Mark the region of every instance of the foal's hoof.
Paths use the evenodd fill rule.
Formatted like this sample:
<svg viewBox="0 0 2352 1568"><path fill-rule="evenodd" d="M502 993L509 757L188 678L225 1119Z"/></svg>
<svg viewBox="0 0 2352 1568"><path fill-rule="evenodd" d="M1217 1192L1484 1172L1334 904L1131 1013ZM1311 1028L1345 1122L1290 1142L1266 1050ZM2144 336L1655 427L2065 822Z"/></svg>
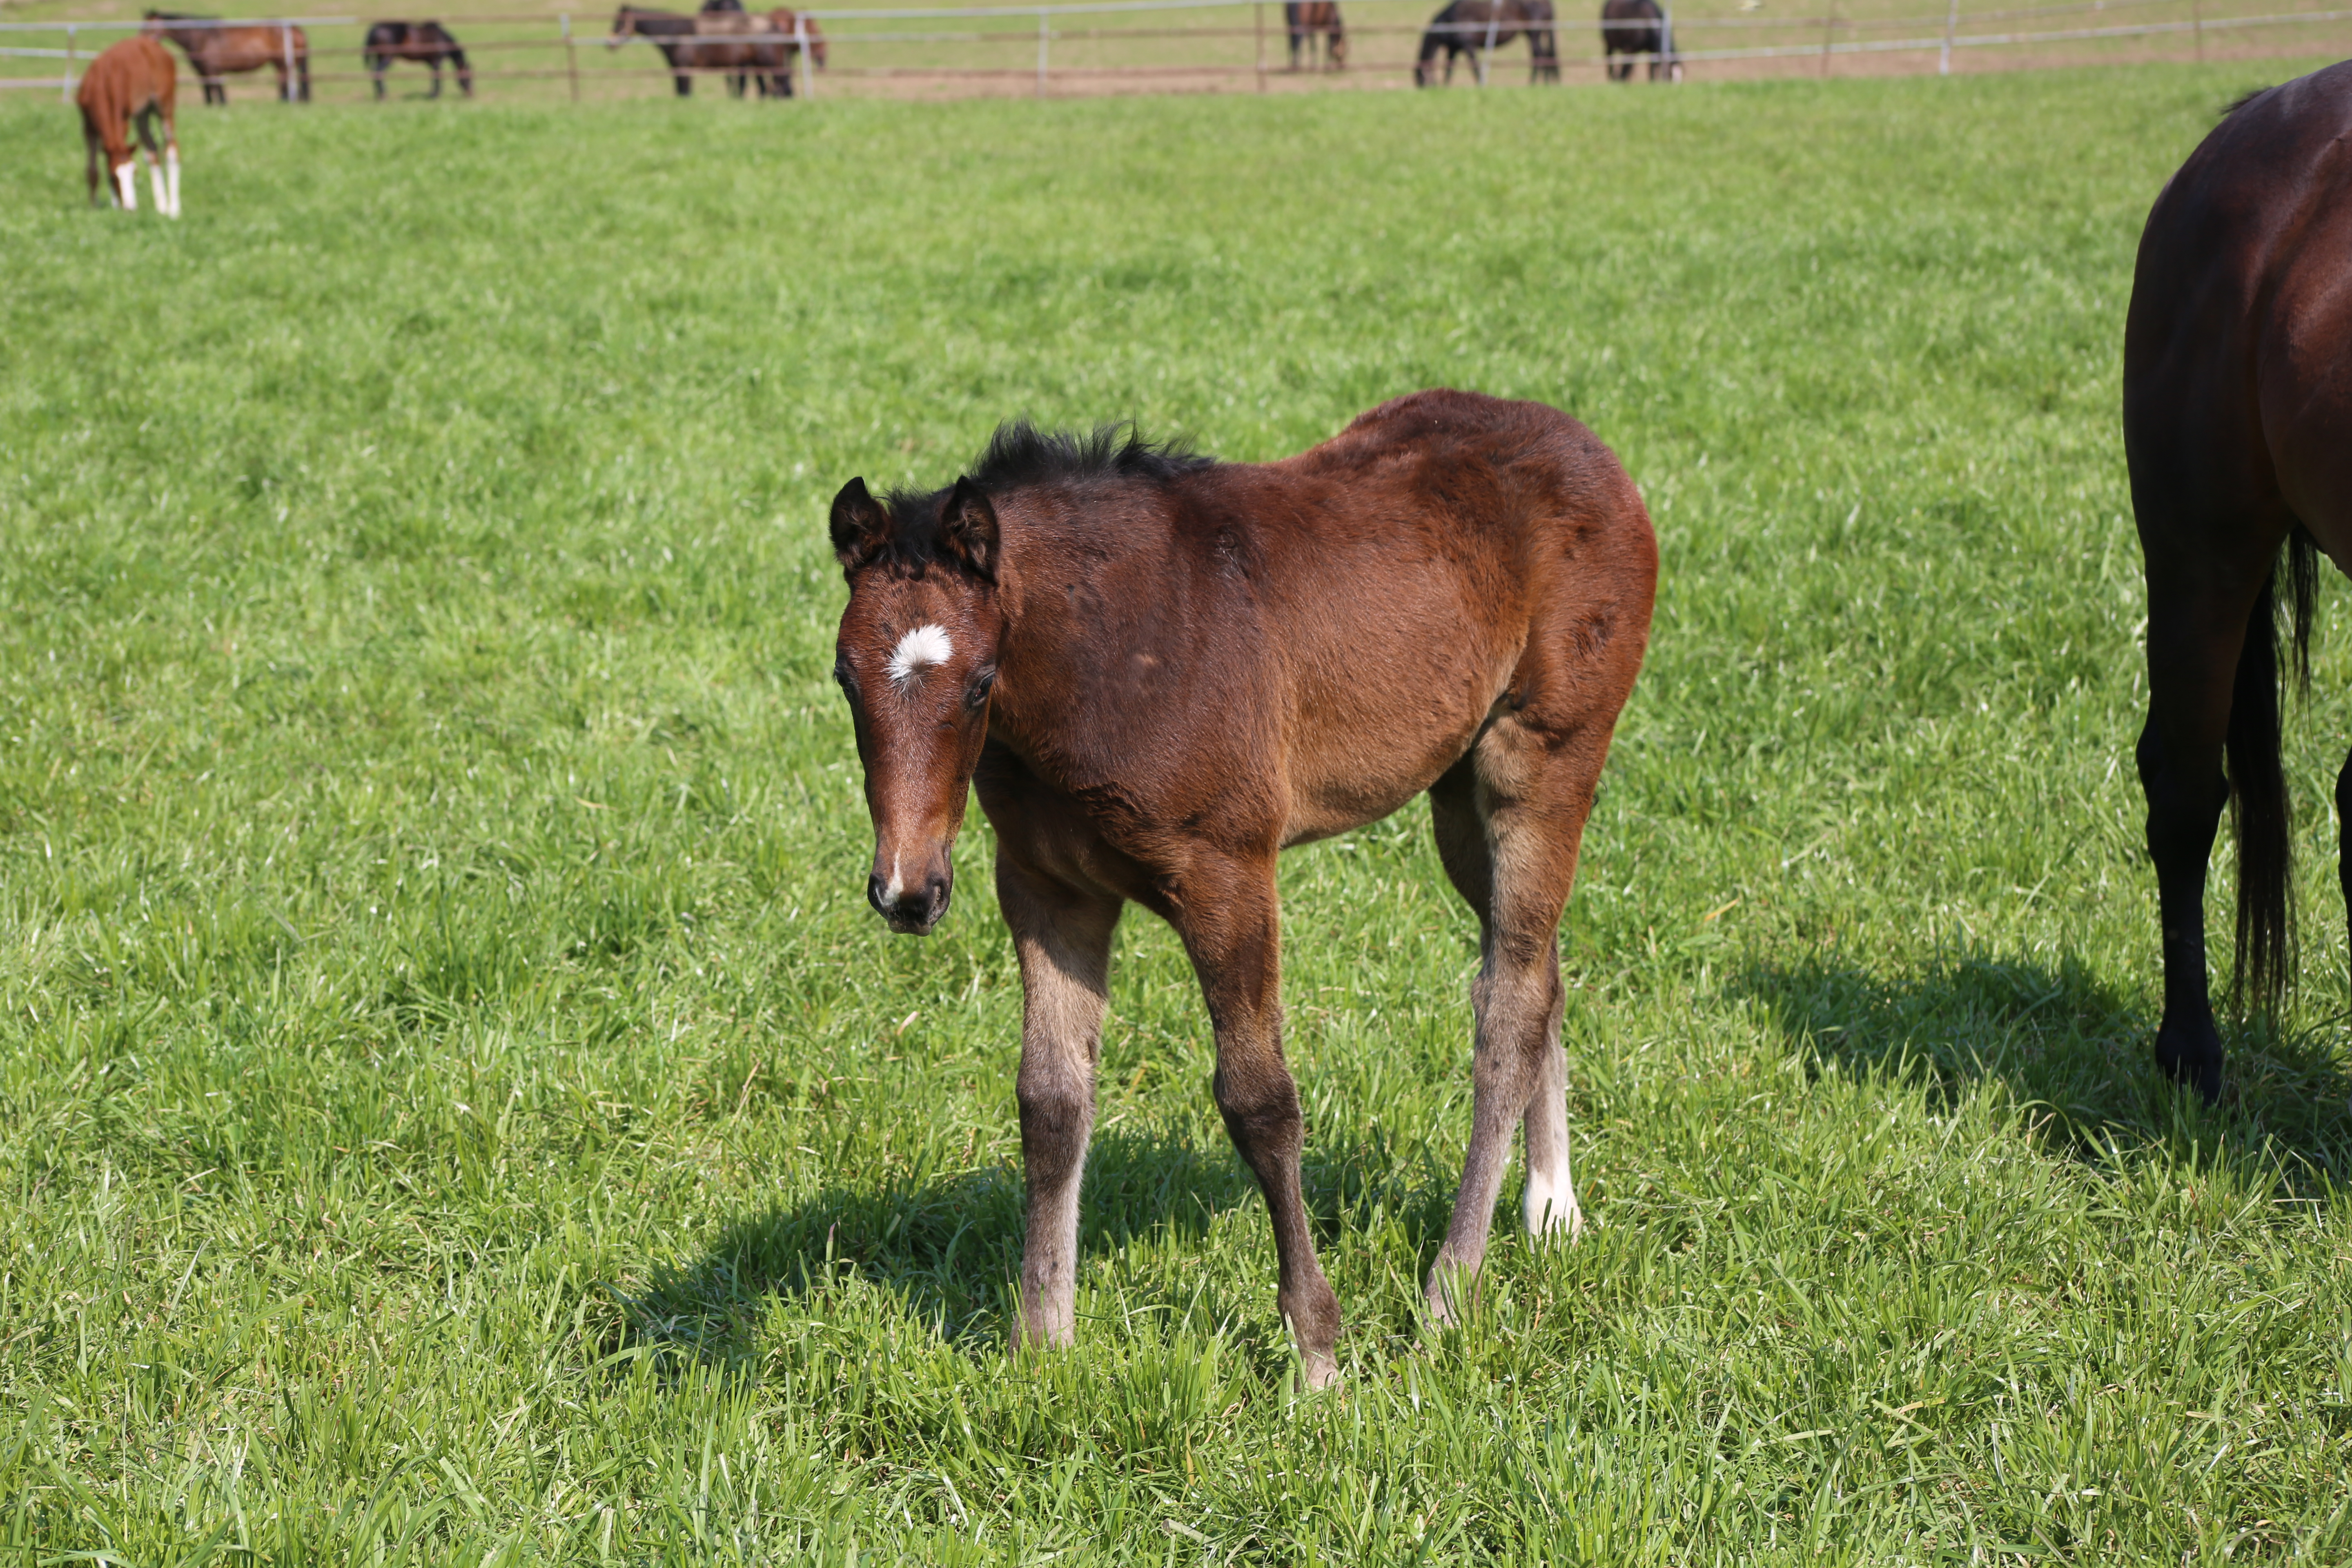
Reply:
<svg viewBox="0 0 2352 1568"><path fill-rule="evenodd" d="M1425 1285L1424 1299L1432 1326L1442 1329L1456 1325L1466 1318L1475 1285L1475 1274L1460 1265L1441 1259L1432 1269Z"/></svg>
<svg viewBox="0 0 2352 1568"><path fill-rule="evenodd" d="M1336 1359L1328 1352L1311 1352L1302 1354L1301 1369L1303 1384L1307 1390L1318 1392L1338 1386L1343 1381Z"/></svg>
<svg viewBox="0 0 2352 1568"><path fill-rule="evenodd" d="M2154 1047L2158 1065L2173 1081L2194 1088L2209 1106L2219 1102L2224 1052L2217 1033L2209 1026L2201 1029L2176 1027L2168 1025L2160 1027Z"/></svg>

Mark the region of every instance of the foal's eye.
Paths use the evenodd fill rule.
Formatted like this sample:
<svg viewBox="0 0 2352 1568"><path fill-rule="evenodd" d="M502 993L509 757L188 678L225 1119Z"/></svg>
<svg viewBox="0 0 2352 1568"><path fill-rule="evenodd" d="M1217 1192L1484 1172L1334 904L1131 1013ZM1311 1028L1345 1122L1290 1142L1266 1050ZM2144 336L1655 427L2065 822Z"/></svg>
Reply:
<svg viewBox="0 0 2352 1568"><path fill-rule="evenodd" d="M849 663L845 657L838 657L833 670L833 679L845 694L854 694L855 685Z"/></svg>
<svg viewBox="0 0 2352 1568"><path fill-rule="evenodd" d="M964 699L966 707L976 712L988 700L997 673L993 668L984 668L974 675L968 687Z"/></svg>

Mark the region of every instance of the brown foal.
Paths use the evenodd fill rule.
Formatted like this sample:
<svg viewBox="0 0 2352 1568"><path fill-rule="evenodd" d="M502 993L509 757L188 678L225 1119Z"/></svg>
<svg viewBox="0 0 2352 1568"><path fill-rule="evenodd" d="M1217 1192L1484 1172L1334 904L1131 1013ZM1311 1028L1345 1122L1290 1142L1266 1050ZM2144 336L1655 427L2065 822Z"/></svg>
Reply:
<svg viewBox="0 0 2352 1568"><path fill-rule="evenodd" d="M91 61L75 94L85 131L87 176L92 205L106 205L100 191L124 210L137 210L136 158L132 144L133 132L146 149L156 208L164 217L179 216L179 161L174 121L176 71L170 55L150 37L135 37L112 44ZM161 119L163 140L159 149L153 123Z"/></svg>
<svg viewBox="0 0 2352 1568"><path fill-rule="evenodd" d="M1270 1207L1279 1265L1278 1301L1314 1386L1336 1377L1339 1309L1315 1254L1301 1194L1299 1100L1280 1045L1276 858L1281 848L1358 828L1427 791L1444 867L1481 922L1483 963L1475 984L1474 1117L1462 1187L1426 1289L1432 1311L1446 1318L1455 1280L1480 1267L1516 1125L1528 1135L1527 1223L1535 1234L1573 1233L1582 1223L1570 1179L1557 933L1612 728L1643 658L1655 580L1655 542L1638 492L1611 451L1574 419L1544 405L1434 390L1386 404L1306 454L1268 465L1223 465L1099 431L1089 440L1002 427L972 474L940 491L874 498L854 479L834 500L830 534L850 585L835 672L849 700L877 839L868 898L896 931L927 933L944 914L969 784L996 831L998 899L1014 938L1026 1000L1017 1090L1027 1191L1027 1227L1014 1344L1068 1344L1074 1338L1079 1183L1090 1133L1113 930L1129 900L1171 922L1196 968L1215 1034L1215 1103Z"/></svg>
<svg viewBox="0 0 2352 1568"><path fill-rule="evenodd" d="M2155 1051L2162 1068L2212 1100L2220 1092L2224 1053L2209 999L2203 906L2208 859L2224 804L2231 804L2239 839L2236 963L2240 987L2276 1003L2289 971L2290 798L2282 770L2276 611L2283 552L2295 664L2305 669L2318 551L2352 572L2352 62L2242 99L2173 176L2155 202L2139 248L2123 352L2124 435L2147 590L2148 719L2137 748L2160 899L2165 1000ZM2335 791L2347 852L2339 873L2352 900L2352 760Z"/></svg>

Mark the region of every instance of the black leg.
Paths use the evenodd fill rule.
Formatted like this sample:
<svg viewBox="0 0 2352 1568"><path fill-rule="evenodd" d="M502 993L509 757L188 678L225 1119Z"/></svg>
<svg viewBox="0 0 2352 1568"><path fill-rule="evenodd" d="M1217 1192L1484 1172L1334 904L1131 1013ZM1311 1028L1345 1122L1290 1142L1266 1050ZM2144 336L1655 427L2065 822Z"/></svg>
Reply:
<svg viewBox="0 0 2352 1568"><path fill-rule="evenodd" d="M2336 788L2336 799L2341 837L2339 868L2339 883L2345 892L2348 917L2352 917L2352 755L2348 755L2346 763L2339 774Z"/></svg>

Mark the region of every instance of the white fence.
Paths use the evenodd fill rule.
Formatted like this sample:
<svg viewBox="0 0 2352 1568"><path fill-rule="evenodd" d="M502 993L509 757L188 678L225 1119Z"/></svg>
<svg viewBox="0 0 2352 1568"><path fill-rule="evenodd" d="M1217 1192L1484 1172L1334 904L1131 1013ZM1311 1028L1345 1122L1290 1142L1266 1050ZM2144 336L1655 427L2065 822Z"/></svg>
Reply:
<svg viewBox="0 0 2352 1568"><path fill-rule="evenodd" d="M762 41L787 63L773 78L788 92L954 96L973 92L1061 93L1399 86L1410 81L1438 0L1346 0L1345 64L1303 55L1271 0L1078 0L1054 4L806 10L767 34L712 36L702 43ZM1828 0L1825 14L1762 16L1755 0L1683 0L1671 16L1668 48L1685 71L1709 76L1939 70L2168 58L2352 51L2352 8L2282 9L2263 0L2083 0L1966 12L1958 0L1888 0L1874 8ZM647 42L622 43L583 13L531 13L452 17L480 90L503 96L631 97L671 90L672 79L720 78L742 91L745 67L666 62ZM0 86L72 93L79 64L139 22L60 20L0 23L0 70L11 60L56 62L52 71L0 79ZM370 81L358 61L368 16L233 17L232 24L303 30L312 81L328 88ZM1559 64L1568 79L1598 79L1603 63L1597 19L1591 13L1558 18ZM1466 26L1477 85L1515 79L1528 49L1481 23ZM812 72L807 47L820 47L828 69ZM1654 56L1617 57L1640 68Z"/></svg>

